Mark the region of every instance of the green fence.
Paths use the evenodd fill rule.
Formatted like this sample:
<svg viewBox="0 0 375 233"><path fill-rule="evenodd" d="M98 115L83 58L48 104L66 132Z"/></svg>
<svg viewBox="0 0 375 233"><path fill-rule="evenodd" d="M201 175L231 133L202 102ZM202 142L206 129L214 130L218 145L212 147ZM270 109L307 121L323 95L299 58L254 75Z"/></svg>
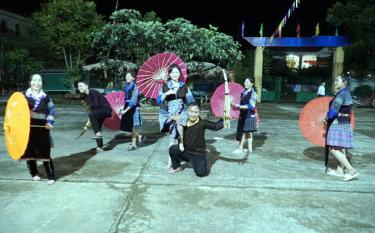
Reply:
<svg viewBox="0 0 375 233"><path fill-rule="evenodd" d="M42 75L43 81L43 88L45 91L62 92L70 91L69 78L68 74L64 72L41 72L40 74Z"/></svg>
<svg viewBox="0 0 375 233"><path fill-rule="evenodd" d="M262 101L276 101L280 100L281 86L281 78L279 77L277 77L263 76L262 89Z"/></svg>

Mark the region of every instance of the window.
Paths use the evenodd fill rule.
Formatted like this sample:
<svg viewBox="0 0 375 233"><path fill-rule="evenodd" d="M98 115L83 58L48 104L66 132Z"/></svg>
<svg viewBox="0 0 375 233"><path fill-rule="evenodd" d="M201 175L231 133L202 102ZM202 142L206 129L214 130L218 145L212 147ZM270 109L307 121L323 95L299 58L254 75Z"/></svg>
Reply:
<svg viewBox="0 0 375 233"><path fill-rule="evenodd" d="M20 28L19 24L15 24L15 32L18 37L20 34Z"/></svg>
<svg viewBox="0 0 375 233"><path fill-rule="evenodd" d="M8 30L7 26L7 22L5 20L1 20L1 32L6 33Z"/></svg>

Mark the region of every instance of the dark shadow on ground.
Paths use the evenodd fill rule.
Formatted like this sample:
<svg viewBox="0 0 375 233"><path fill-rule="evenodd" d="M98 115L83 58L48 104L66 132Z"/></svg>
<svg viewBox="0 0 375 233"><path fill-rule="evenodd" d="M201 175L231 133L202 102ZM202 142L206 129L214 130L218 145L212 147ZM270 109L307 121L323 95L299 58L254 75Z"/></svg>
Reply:
<svg viewBox="0 0 375 233"><path fill-rule="evenodd" d="M305 156L311 159L321 161L324 167L325 153L325 148L321 147L311 147L306 149L305 149L303 153L304 155ZM331 153L329 154L328 167L335 168L337 167L338 163L337 159L335 159L333 155ZM353 154L348 151L347 152L347 157L350 161L353 156Z"/></svg>
<svg viewBox="0 0 375 233"><path fill-rule="evenodd" d="M228 162L236 163L241 164L247 162L248 157L248 153L244 153L242 158L237 159L229 158L221 156L221 153L217 151L215 147L209 144L207 144L206 147L207 170L207 176L209 175L212 167L216 161L221 160ZM189 168L193 168L191 163L189 161L188 163L182 164L181 167L182 169ZM206 140L207 143L213 143L215 140Z"/></svg>
<svg viewBox="0 0 375 233"><path fill-rule="evenodd" d="M57 180L65 176L67 176L81 169L86 162L87 161L91 158L97 154L94 148L86 151L72 154L67 156L59 157L53 160L55 171L56 176L56 180ZM41 164L37 167L39 172L43 178L46 178L45 170L43 164Z"/></svg>
<svg viewBox="0 0 375 233"><path fill-rule="evenodd" d="M263 146L268 137L266 135L268 134L264 132L261 133L257 133L253 134L253 150L254 150ZM227 140L231 140L235 141L236 139L236 133L235 133L224 136L226 137L223 138ZM247 142L245 142L245 149L247 146Z"/></svg>
<svg viewBox="0 0 375 233"><path fill-rule="evenodd" d="M131 137L132 136L121 133L117 135L111 140L107 143L106 144L104 150L107 151L114 149L117 145L125 143L131 142ZM158 132L154 132L156 133L143 133L142 135L146 137L146 138L145 142L141 145L138 146L140 147L145 147L151 145L155 143L161 138L164 136L164 135Z"/></svg>

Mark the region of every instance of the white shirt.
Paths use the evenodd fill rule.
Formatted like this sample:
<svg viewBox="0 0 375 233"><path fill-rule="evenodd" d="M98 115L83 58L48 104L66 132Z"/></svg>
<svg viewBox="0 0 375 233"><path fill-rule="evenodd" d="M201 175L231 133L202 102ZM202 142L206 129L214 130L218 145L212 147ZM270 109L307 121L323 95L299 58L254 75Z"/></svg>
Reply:
<svg viewBox="0 0 375 233"><path fill-rule="evenodd" d="M324 97L325 93L325 87L322 85L320 85L317 92L317 95L323 95Z"/></svg>

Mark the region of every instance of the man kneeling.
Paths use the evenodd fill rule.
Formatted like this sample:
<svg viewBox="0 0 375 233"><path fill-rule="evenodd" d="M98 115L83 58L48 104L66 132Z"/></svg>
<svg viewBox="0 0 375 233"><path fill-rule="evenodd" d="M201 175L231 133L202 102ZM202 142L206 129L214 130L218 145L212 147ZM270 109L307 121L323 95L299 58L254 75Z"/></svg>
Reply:
<svg viewBox="0 0 375 233"><path fill-rule="evenodd" d="M191 104L188 109L188 119L187 124L184 128L183 145L184 151L179 150L179 145L174 145L170 147L169 152L172 162L172 173L176 173L182 171L181 164L180 166L181 161L192 162L193 168L197 176L202 177L207 175L207 167L205 134L205 130L208 129L217 131L223 128L223 121L222 119L215 123L200 118L200 107L196 104Z"/></svg>

